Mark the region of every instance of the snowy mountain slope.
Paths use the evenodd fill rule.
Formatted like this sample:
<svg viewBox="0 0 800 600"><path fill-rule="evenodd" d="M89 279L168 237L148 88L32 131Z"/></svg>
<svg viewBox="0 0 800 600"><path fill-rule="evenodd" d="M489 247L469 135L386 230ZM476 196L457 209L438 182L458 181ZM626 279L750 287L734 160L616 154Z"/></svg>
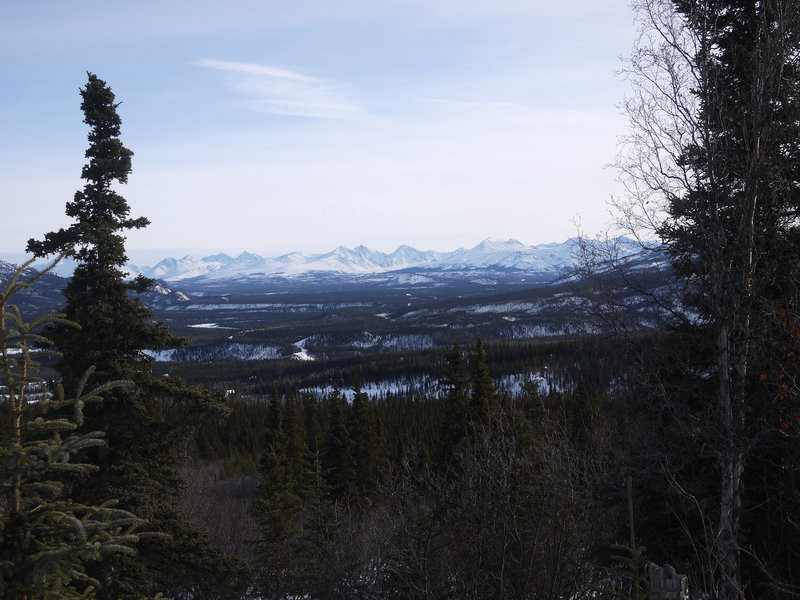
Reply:
<svg viewBox="0 0 800 600"><path fill-rule="evenodd" d="M497 287L503 285L543 285L568 277L573 270L580 243L575 238L562 242L528 246L516 240L501 240L487 239L472 248L460 248L452 252L421 251L404 244L390 254L360 246L352 249L341 246L323 254L290 253L269 259L246 251L235 257L222 253L201 257L185 256L181 258L167 257L151 267L127 264L124 270L130 279L139 274L197 293L210 289L221 290L250 288L254 285L269 288L303 285L336 286L343 283L360 285L422 289L461 286ZM659 253L645 252L633 241L620 237L614 243L621 254L629 257L646 270L658 267L666 258ZM73 264L59 265L59 275L68 276Z"/></svg>
<svg viewBox="0 0 800 600"><path fill-rule="evenodd" d="M189 280L193 282L282 277L287 278L320 274L347 276L382 275L388 274L409 281L429 282L431 274L438 272L447 277L468 272L474 278L490 276L493 271L510 272L516 275L533 274L540 279L554 279L565 274L573 265L578 240L571 239L564 242L527 246L516 240L487 240L470 249L463 248L450 252L420 251L405 244L389 254L362 246L352 249L340 246L327 253L310 255L296 252L273 258L265 258L249 253L243 253L235 258L222 254L199 258L187 256L180 259L166 258L153 267L143 267L137 271L144 275L172 282Z"/></svg>

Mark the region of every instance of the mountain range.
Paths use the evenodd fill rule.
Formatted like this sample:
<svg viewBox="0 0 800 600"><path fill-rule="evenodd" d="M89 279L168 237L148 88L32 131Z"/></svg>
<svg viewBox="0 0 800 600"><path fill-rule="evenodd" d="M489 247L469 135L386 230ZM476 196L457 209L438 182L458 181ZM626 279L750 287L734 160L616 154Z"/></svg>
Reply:
<svg viewBox="0 0 800 600"><path fill-rule="evenodd" d="M450 344L458 332L500 339L524 339L588 331L578 290L583 289L576 263L582 250L597 257L600 272L607 269L611 278L619 277L613 266L603 267L602 258L605 254L603 244L583 246L575 238L566 242L528 246L514 240L486 240L472 248L448 252L420 251L405 245L388 255L362 246L352 249L340 247L326 253L313 255L297 252L269 259L246 252L234 257L225 254L163 259L151 267L128 265L129 275L141 274L158 280L152 290L142 300L197 343L258 343L257 355L262 357L264 348L280 346L282 357L306 338L313 341L316 354L331 352L336 344L375 348L379 336L381 345L396 344L424 347ZM637 272L637 288L621 292L624 305L638 326L649 327L664 316L651 307L650 294L668 295L669 269L663 251L645 251L635 242L622 238L611 241L617 255L625 256L626 276ZM20 294L25 314L37 314L60 309L66 279L47 272L36 285ZM13 272L14 266L0 261L0 284ZM69 275L70 265L61 265L63 275Z"/></svg>
<svg viewBox="0 0 800 600"><path fill-rule="evenodd" d="M561 243L551 243L528 246L516 240L499 240L487 239L470 249L460 248L452 252L422 251L404 244L389 254L362 246L352 249L340 246L327 253L313 254L294 252L271 258L245 252L235 257L222 253L199 258L191 256L165 258L153 266L127 265L131 275L138 274L172 283L197 285L222 281L321 277L398 279L410 283L422 283L431 276L446 276L450 279L464 275L469 277L504 274L526 277L529 281L548 282L563 276L573 268L579 241L573 238ZM633 242L622 237L624 252L633 253L640 249Z"/></svg>
<svg viewBox="0 0 800 600"><path fill-rule="evenodd" d="M527 245L513 239L505 240L486 239L472 248L460 248L451 252L422 251L404 244L393 252L386 253L361 246L352 249L340 246L326 253L314 254L294 252L275 257L264 257L248 252L233 256L221 253L200 257L189 256L164 258L153 266L126 264L126 273L131 278L140 274L186 290L200 291L204 289L265 284L284 286L351 283L397 287L438 287L464 284L491 286L498 284L527 285L542 285L560 280L573 272L581 242L575 237L563 242ZM634 240L619 238L613 241L619 253L636 259L644 265L664 259L645 252ZM69 278L75 265L70 261L64 261L53 270L54 274Z"/></svg>

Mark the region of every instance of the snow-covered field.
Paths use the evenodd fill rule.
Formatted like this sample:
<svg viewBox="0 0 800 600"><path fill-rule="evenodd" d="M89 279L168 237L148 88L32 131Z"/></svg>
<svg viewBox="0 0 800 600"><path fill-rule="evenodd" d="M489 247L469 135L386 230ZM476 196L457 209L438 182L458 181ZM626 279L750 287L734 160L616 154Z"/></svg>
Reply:
<svg viewBox="0 0 800 600"><path fill-rule="evenodd" d="M156 353L149 353L158 362L174 361L179 362L203 362L233 360L266 360L278 358L283 355L278 347L262 344L247 344L235 342L226 342L210 345L167 350Z"/></svg>
<svg viewBox="0 0 800 600"><path fill-rule="evenodd" d="M362 382L361 390L372 399L383 399L389 396L400 395L438 395L447 392L439 378L432 376L418 376ZM524 393L524 386L530 382L536 383L540 393L546 393L558 387L547 378L547 374L535 373L520 373L503 376L494 380L496 389L513 397L517 397ZM332 385L327 385L301 390L319 396L323 396L331 393L334 389ZM352 401L354 394L352 389L339 390L348 401Z"/></svg>

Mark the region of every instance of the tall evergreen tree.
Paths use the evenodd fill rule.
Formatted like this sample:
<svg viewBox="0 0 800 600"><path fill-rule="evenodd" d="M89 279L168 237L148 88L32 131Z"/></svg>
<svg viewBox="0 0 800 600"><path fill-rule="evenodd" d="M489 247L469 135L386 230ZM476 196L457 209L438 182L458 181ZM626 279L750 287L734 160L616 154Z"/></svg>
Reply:
<svg viewBox="0 0 800 600"><path fill-rule="evenodd" d="M594 405L594 400L587 389L583 380L579 380L578 384L571 394L567 415L567 424L569 428L570 436L575 443L585 445L592 435L593 423L596 409Z"/></svg>
<svg viewBox="0 0 800 600"><path fill-rule="evenodd" d="M260 464L261 481L256 502L253 506L253 514L262 526L258 546L258 553L261 558L257 581L262 594L269 598L278 598L288 593L285 584L289 572L298 558L287 543L299 533L297 520L302 508L302 503L293 484L293 475L287 454L288 441L284 428L284 412L282 399L274 393L270 401L267 425L264 435L263 452Z"/></svg>
<svg viewBox="0 0 800 600"><path fill-rule="evenodd" d="M314 477L316 470L314 466L315 461L314 455L309 449L306 438L305 427L297 402L293 397L287 400L284 412L284 429L286 441L286 450L288 463L292 473L294 485L298 496L304 502L312 492L315 486Z"/></svg>
<svg viewBox="0 0 800 600"><path fill-rule="evenodd" d="M337 386L330 395L328 402L330 407L330 424L324 452L322 456L322 463L326 480L332 495L336 498L341 498L353 492L355 487L356 473L353 455L353 443L348 426L349 406Z"/></svg>
<svg viewBox="0 0 800 600"><path fill-rule="evenodd" d="M179 471L182 462L181 443L200 414L210 410L224 411L224 405L201 390L189 388L177 380L164 381L151 375L152 358L146 353L182 344L136 295L148 290L153 282L141 277L126 283L122 269L125 263L124 231L147 226L146 218L131 218L127 201L113 189L116 183L125 184L131 169L132 152L119 139L121 123L114 94L104 81L88 73L88 82L81 92L84 122L90 126L88 160L80 175L87 183L66 206L67 215L74 218L73 225L28 242L28 251L38 256L65 252L78 262L73 276L63 293L66 298L65 317L81 326L77 328L56 324L48 331L61 355L57 367L66 388L74 387L88 367L94 367L98 384L123 379L135 385L112 391L101 405L86 408L85 429L106 431L108 441L90 457L99 468L90 486L73 486L74 497L100 500L119 498L121 506L148 520L148 528L161 534L140 539L136 560L125 557L92 565L92 573L103 584L101 598L130 598L162 592L177 596L199 586L225 594L242 574L242 565L232 563L207 546L207 537L191 525L174 503L183 483ZM181 423L166 421L161 408L164 402L182 404Z"/></svg>
<svg viewBox="0 0 800 600"><path fill-rule="evenodd" d="M319 420L318 407L318 401L311 392L306 392L303 396L303 415L306 432L306 438L308 447L311 453L317 455L322 444L322 427Z"/></svg>
<svg viewBox="0 0 800 600"><path fill-rule="evenodd" d="M455 342L445 356L445 373L442 383L446 390L445 402L439 436L439 444L435 454L437 463L440 467L444 467L464 437L469 417L469 389L467 377L467 365L462 348Z"/></svg>
<svg viewBox="0 0 800 600"><path fill-rule="evenodd" d="M261 595L266 598L283 598L294 595L301 595L308 580L313 577L312 556L317 549L315 543L323 511L324 489L318 460L308 451L300 415L293 399L283 402L276 394L271 400L260 469L261 481L253 512L261 527L258 549L260 560L256 584Z"/></svg>
<svg viewBox="0 0 800 600"><path fill-rule="evenodd" d="M377 426L368 396L361 388L361 381L357 379L353 387L354 396L352 406L352 413L350 427L350 436L353 441L353 457L356 475L356 488L361 495L374 488L377 479L379 449L377 445L378 439Z"/></svg>
<svg viewBox="0 0 800 600"><path fill-rule="evenodd" d="M772 592L789 583L797 584L798 561L795 549L798 531L778 497L800 502L796 492L798 443L780 432L786 416L800 411L799 395L782 387L782 382L798 375L794 352L800 276L800 13L795 0L653 0L641 3L646 30L630 64L637 91L628 107L633 127L631 160L623 165L640 208L657 203L667 211L657 230L672 260L675 273L688 290L684 302L695 314L683 324L695 347L707 349L703 364L694 364L681 375L691 383L666 400L693 414L686 430L695 440L701 459L718 473L713 523L706 524L715 533L706 541L711 550L708 594L728 600ZM791 538L775 532L795 532Z"/></svg>
<svg viewBox="0 0 800 600"><path fill-rule="evenodd" d="M703 124L696 142L685 145L682 160L695 179L685 193L669 197L669 216L660 232L668 247L677 274L691 283L691 302L704 317L703 334L714 340L713 359L716 383L717 437L713 444L719 465L719 504L716 549L720 598L744 598L748 586L742 572L743 522L754 505L762 501L743 492L753 449L762 445L761 419L776 424L782 408L798 409L797 397L787 402L756 382L754 370L775 377L797 369L787 364L769 364L777 358L771 348L790 332L779 333L778 311L797 311L796 295L800 281L800 145L800 19L797 5L780 1L733 0L708 3L679 0L674 4L699 41L695 70L700 77L698 89L698 121Z"/></svg>
<svg viewBox="0 0 800 600"><path fill-rule="evenodd" d="M485 352L482 338L478 335L470 367L470 377L471 393L469 409L470 419L474 422L487 421L490 414L490 409L496 408L497 396L486 362Z"/></svg>

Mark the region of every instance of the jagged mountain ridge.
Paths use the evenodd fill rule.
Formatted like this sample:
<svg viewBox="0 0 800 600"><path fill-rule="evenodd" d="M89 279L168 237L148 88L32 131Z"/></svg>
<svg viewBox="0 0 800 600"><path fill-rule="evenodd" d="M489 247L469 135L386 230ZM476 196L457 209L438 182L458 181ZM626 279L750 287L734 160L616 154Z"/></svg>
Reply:
<svg viewBox="0 0 800 600"><path fill-rule="evenodd" d="M434 272L468 272L472 274L503 272L523 273L537 276L542 279L556 279L572 269L578 241L574 238L564 242L527 246L516 240L485 240L473 248L460 248L451 252L423 251L404 245L389 254L362 246L352 249L340 246L329 252L320 254L291 253L273 258L267 258L246 252L234 257L222 253L199 258L188 256L179 259L168 257L151 267L139 267L128 265L131 271L172 283L190 281L194 283L239 279L310 277L314 275L347 276L391 275L409 277L416 273L418 278ZM629 243L630 252L634 252L636 247Z"/></svg>
<svg viewBox="0 0 800 600"><path fill-rule="evenodd" d="M321 255L295 252L269 259L246 251L235 257L222 253L196 258L188 255L181 258L167 257L151 267L128 263L123 270L126 277L132 278L140 274L162 282L170 288L178 287L192 293L223 293L227 291L253 292L280 289L306 289L310 286L325 289L339 288L343 285L395 288L459 288L464 292L501 285L522 286L538 286L557 282L573 275L582 244L577 238L562 242L528 246L516 240L485 240L472 248L460 248L451 252L423 251L404 245L389 254L362 246L352 249L341 246ZM657 250L644 250L637 242L624 238L618 238L612 241L618 255L630 259L629 267L657 270L666 257ZM52 272L69 278L75 264L67 259ZM603 248L604 242L589 242L582 249ZM165 302L166 298L159 298L157 304Z"/></svg>

